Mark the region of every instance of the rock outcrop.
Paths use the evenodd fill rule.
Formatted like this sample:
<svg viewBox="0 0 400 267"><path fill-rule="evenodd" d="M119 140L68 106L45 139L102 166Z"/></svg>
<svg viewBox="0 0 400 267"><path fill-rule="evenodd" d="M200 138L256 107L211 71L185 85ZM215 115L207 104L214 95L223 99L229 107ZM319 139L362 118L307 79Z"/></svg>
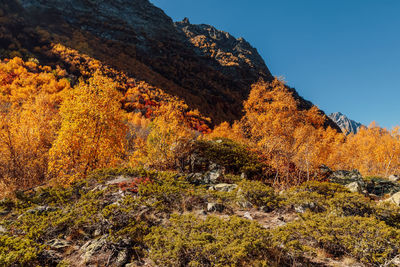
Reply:
<svg viewBox="0 0 400 267"><path fill-rule="evenodd" d="M343 133L350 134L352 133L355 134L359 131L362 126L362 124L350 119L346 116L339 112L337 112L329 115L330 120L331 119L339 126Z"/></svg>

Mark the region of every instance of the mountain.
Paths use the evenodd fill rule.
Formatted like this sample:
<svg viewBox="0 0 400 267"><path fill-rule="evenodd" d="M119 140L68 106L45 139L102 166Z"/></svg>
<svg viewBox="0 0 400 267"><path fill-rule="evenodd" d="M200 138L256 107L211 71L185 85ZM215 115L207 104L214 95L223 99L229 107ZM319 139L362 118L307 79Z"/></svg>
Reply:
<svg viewBox="0 0 400 267"><path fill-rule="evenodd" d="M362 124L350 119L346 116L343 114L339 112L336 112L329 115L329 117L339 126L342 131L343 132L349 134L351 133L356 134L360 129L362 125Z"/></svg>
<svg viewBox="0 0 400 267"><path fill-rule="evenodd" d="M251 85L261 79L270 82L273 78L266 64L255 48L242 38L236 38L209 25L193 25L186 19L175 23L160 9L156 7L147 0L109 0L95 1L73 0L53 0L49 1L35 0L0 0L0 58L19 55L27 59L31 57L39 59L40 63L52 66L61 65L67 68L70 64L50 51L55 44L61 44L69 48L75 49L137 80L144 81L182 99L192 108L197 108L202 114L211 118L215 125L223 121L233 122L241 117L243 100L247 99ZM295 90L291 89L301 108L307 109L311 107L312 103L301 98ZM328 117L326 124L339 130Z"/></svg>

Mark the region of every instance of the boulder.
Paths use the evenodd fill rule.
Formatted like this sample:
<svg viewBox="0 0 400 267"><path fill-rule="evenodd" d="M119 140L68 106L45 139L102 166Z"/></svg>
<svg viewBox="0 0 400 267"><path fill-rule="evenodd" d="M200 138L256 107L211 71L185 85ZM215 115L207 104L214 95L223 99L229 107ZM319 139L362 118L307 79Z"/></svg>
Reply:
<svg viewBox="0 0 400 267"><path fill-rule="evenodd" d="M213 186L212 186L208 189L213 190L225 192L230 192L234 190L239 186L235 184L231 184L221 183L222 184L217 184Z"/></svg>
<svg viewBox="0 0 400 267"><path fill-rule="evenodd" d="M363 181L363 177L362 176L358 170L349 171L347 170L340 170L333 172L328 179L332 182L340 184L345 185L349 184L353 182L359 182L362 186Z"/></svg>
<svg viewBox="0 0 400 267"><path fill-rule="evenodd" d="M367 190L369 194L373 194L378 196L382 196L386 194L392 194L396 193L400 191L400 184L396 182L393 182L387 179L381 178L372 178L367 182L366 186L366 190Z"/></svg>
<svg viewBox="0 0 400 267"><path fill-rule="evenodd" d="M393 203L399 206L400 206L400 192L396 193L386 200L385 201Z"/></svg>
<svg viewBox="0 0 400 267"><path fill-rule="evenodd" d="M398 175L390 175L388 178L391 182L396 182L400 180L398 179L400 179Z"/></svg>
<svg viewBox="0 0 400 267"><path fill-rule="evenodd" d="M46 241L46 245L50 246L53 249L63 249L71 246L71 243L65 240L59 239L54 239L47 242Z"/></svg>
<svg viewBox="0 0 400 267"><path fill-rule="evenodd" d="M363 189L363 188L360 184L359 182L353 182L351 183L346 185L346 188L348 188L350 192L355 193L362 193Z"/></svg>
<svg viewBox="0 0 400 267"><path fill-rule="evenodd" d="M243 216L245 218L249 220L253 220L253 218L249 212L245 212Z"/></svg>
<svg viewBox="0 0 400 267"><path fill-rule="evenodd" d="M207 211L210 212L222 212L225 208L223 204L217 203L211 203L211 202L207 204Z"/></svg>
<svg viewBox="0 0 400 267"><path fill-rule="evenodd" d="M109 236L105 235L95 240L91 240L85 243L80 249L82 253L81 257L82 261L82 265L86 265L87 263L91 261L92 257L105 247L107 244L107 239L108 237Z"/></svg>

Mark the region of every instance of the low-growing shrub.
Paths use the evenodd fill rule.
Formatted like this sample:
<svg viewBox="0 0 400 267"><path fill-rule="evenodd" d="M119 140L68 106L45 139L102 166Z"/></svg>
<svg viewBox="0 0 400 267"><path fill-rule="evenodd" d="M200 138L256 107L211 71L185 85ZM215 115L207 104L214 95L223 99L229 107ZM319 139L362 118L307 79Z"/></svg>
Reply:
<svg viewBox="0 0 400 267"><path fill-rule="evenodd" d="M278 229L274 233L274 241L288 249L293 249L293 243L311 247L320 247L324 249L335 256L349 255L361 261L366 263L379 265L391 259L400 252L400 231L372 217L366 217L354 216L340 217L330 213L323 213L315 214L308 212L301 216L301 220L292 222Z"/></svg>
<svg viewBox="0 0 400 267"><path fill-rule="evenodd" d="M3 234L0 234L0 266L34 266L38 262L37 259L44 246L38 244L32 240L27 238L11 236Z"/></svg>
<svg viewBox="0 0 400 267"><path fill-rule="evenodd" d="M253 205L259 207L263 207L268 210L272 210L279 207L279 198L276 194L273 188L270 187L259 181L244 180L238 184L238 190L237 195L238 201L248 201Z"/></svg>
<svg viewBox="0 0 400 267"><path fill-rule="evenodd" d="M208 216L205 220L199 219L194 216L189 214L184 216L172 215L168 227L154 227L145 240L150 249L149 255L151 259L161 266L267 266L270 255L270 236L268 231L255 222L232 216L227 221L213 216Z"/></svg>
<svg viewBox="0 0 400 267"><path fill-rule="evenodd" d="M212 141L200 140L196 141L194 147L193 151L202 157L221 166L225 167L226 172L239 175L243 173L249 178L262 178L269 168L268 166L263 163L256 154L251 152L250 149L240 144L228 139L220 138L222 139L216 139Z"/></svg>

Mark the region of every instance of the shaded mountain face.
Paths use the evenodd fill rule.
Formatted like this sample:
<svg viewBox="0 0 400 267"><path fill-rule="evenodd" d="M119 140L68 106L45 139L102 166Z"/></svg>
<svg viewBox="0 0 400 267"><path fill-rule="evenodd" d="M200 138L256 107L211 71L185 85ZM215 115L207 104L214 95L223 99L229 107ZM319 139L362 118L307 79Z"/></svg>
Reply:
<svg viewBox="0 0 400 267"><path fill-rule="evenodd" d="M241 117L243 108L242 103L248 96L252 84L260 79L271 81L273 77L257 50L242 38L237 39L228 33L220 31L209 25L193 25L186 19L181 22L174 23L164 12L145 0L0 0L0 57L9 57L9 50L23 51L26 57L35 56L41 63L51 65L56 60L46 52L52 43L60 43L84 53L100 61L137 79L143 80L160 88L172 95L182 98L190 107L199 109L201 113L212 118L215 124L225 121L231 122ZM310 108L313 104L301 98L293 88L292 90L302 108ZM331 120L327 118L327 126L338 127Z"/></svg>
<svg viewBox="0 0 400 267"><path fill-rule="evenodd" d="M339 126L343 133L350 134L350 133L357 134L360 129L362 125L362 124L350 119L346 116L343 114L339 112L337 112L329 115L329 119L330 118Z"/></svg>

